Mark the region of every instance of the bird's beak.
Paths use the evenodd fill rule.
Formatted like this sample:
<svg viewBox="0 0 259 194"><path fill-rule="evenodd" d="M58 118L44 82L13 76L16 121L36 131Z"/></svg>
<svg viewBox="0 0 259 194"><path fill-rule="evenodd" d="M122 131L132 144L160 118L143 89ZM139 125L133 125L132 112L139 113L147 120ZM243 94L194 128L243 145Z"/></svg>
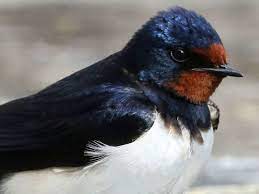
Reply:
<svg viewBox="0 0 259 194"><path fill-rule="evenodd" d="M243 77L243 76L239 71L234 69L228 66L230 65L226 64L223 64L218 67L212 68L194 68L191 70L196 71L203 71L210 72L223 76L228 76L239 77Z"/></svg>

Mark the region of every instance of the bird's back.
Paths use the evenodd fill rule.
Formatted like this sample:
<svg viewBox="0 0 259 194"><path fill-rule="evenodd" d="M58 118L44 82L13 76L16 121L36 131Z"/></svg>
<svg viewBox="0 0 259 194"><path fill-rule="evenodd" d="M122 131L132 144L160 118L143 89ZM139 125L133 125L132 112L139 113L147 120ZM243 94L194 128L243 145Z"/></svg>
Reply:
<svg viewBox="0 0 259 194"><path fill-rule="evenodd" d="M0 170L1 174L6 173L45 168L56 166L80 166L89 164L90 162L88 157L84 155L84 150L88 142L95 141L101 141L112 145L118 145L129 142L135 134L135 131L131 132L125 128L123 132L116 129L124 122L130 127L133 127L136 119L136 126L140 122L137 117L129 118L131 113L144 114L142 108L147 111L147 116L152 110L152 105L150 108L146 98L139 90L135 83L130 80L127 76L123 75L124 64L117 60L119 53L113 55L54 84L34 95L19 99L0 106L0 152L1 156L0 165ZM147 127L144 122L142 127Z"/></svg>

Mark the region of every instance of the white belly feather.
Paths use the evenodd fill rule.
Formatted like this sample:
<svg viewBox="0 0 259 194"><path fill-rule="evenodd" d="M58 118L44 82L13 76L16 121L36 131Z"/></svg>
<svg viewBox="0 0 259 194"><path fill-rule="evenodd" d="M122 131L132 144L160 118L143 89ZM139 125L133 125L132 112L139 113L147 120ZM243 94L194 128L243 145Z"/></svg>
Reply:
<svg viewBox="0 0 259 194"><path fill-rule="evenodd" d="M182 132L182 136L175 132L173 128L167 128L159 114L157 114L155 122L151 129L141 137L132 143L116 147L99 144L95 144L88 153L92 154L97 157L105 154L106 158L88 167L68 170L64 169L58 171L54 169L48 169L36 171L16 173L5 180L2 185L3 193L6 194L175 194L182 193L191 183L197 175L200 169L207 160L211 152L213 143L213 128L206 132L202 132L204 143L200 144L190 138L190 132L181 125Z"/></svg>

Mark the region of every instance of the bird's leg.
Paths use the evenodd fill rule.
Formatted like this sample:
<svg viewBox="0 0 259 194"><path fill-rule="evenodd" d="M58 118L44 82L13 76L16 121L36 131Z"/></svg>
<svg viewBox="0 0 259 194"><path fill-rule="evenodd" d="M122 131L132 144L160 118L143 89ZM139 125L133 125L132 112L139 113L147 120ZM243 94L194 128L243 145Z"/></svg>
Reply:
<svg viewBox="0 0 259 194"><path fill-rule="evenodd" d="M220 116L220 110L218 106L211 100L209 100L208 103L208 105L211 117L211 122L214 130L217 130L218 128Z"/></svg>

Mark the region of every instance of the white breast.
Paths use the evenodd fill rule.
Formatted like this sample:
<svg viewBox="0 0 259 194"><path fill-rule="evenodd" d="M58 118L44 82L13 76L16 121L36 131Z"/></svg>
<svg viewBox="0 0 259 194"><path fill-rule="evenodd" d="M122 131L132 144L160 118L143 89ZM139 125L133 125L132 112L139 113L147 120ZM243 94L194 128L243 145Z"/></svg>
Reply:
<svg viewBox="0 0 259 194"><path fill-rule="evenodd" d="M203 164L206 162L210 155L213 143L213 129L201 133L205 143L200 144L190 138L190 132L181 124L182 136L174 131L176 129L166 127L161 117L157 114L155 122L151 129L141 137L132 143L116 147L109 146L97 143L90 146L88 153L96 157L107 156L103 159L90 166L83 168L70 170L62 169L59 171L52 169L48 169L37 171L17 173L4 181L2 188L5 194L99 194L175 194L182 193L191 183L194 180Z"/></svg>

